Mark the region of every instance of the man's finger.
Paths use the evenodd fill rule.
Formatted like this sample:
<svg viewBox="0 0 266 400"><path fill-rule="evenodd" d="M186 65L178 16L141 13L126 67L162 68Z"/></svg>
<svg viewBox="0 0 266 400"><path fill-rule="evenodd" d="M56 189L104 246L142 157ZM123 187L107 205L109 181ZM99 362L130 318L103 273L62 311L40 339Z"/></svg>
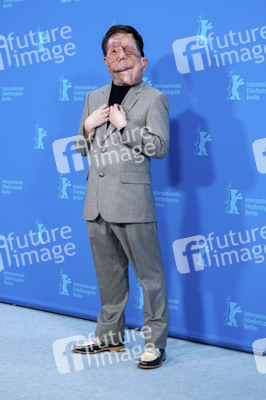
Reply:
<svg viewBox="0 0 266 400"><path fill-rule="evenodd" d="M103 104L103 105L98 108L101 109L109 108L108 104Z"/></svg>

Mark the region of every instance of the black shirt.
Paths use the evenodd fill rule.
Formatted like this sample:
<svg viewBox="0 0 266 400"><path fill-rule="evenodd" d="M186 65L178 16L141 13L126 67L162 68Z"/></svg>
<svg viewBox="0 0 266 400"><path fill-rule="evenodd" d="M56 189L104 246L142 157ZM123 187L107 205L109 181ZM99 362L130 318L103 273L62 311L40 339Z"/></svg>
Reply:
<svg viewBox="0 0 266 400"><path fill-rule="evenodd" d="M124 98L129 90L131 86L119 86L112 83L112 86L108 103L110 107L111 106L115 104L121 104ZM124 129L124 128L123 127L120 131L122 135ZM108 120L107 127L107 129L110 123Z"/></svg>
<svg viewBox="0 0 266 400"><path fill-rule="evenodd" d="M112 83L112 86L109 99L109 106L111 106L115 104L121 104L128 91L130 88L130 86L119 86Z"/></svg>

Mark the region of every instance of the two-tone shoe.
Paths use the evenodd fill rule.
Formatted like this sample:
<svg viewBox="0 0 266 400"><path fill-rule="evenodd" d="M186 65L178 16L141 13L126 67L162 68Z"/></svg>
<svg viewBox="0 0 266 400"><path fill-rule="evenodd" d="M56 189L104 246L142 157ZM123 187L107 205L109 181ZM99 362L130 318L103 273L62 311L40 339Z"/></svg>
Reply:
<svg viewBox="0 0 266 400"><path fill-rule="evenodd" d="M157 368L161 366L163 361L165 361L166 357L165 349L147 349L143 354L142 352L138 365L139 368L148 369L152 369Z"/></svg>
<svg viewBox="0 0 266 400"><path fill-rule="evenodd" d="M76 343L72 349L72 351L76 353L87 354L93 354L105 351L116 352L123 352L125 349L123 342L116 345L112 344L105 344L97 337L96 337L87 342L77 343Z"/></svg>

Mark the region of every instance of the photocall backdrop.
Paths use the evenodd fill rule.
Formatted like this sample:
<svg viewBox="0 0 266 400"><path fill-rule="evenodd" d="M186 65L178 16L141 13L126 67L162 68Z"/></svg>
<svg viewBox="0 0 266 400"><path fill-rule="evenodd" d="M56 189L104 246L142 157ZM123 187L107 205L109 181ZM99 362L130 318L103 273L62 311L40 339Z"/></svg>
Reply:
<svg viewBox="0 0 266 400"><path fill-rule="evenodd" d="M255 340L265 337L266 315L265 286L266 266L266 77L265 73L266 41L265 1L237 1L211 2L207 0L179 2L174 1L152 2L134 1L134 6L127 7L123 1L98 3L87 0L0 0L0 33L1 181L0 278L0 299L4 302L95 320L100 310L100 300L85 222L82 218L88 161L75 152L74 143L87 92L111 82L103 58L100 41L112 24L126 24L134 26L144 38L148 66L143 77L144 81L168 95L170 106L170 152L164 160L152 160L153 187L158 215L159 236L167 280L170 316L169 335L250 351ZM127 327L141 327L143 322L143 299L142 290L130 268L130 296L126 310Z"/></svg>

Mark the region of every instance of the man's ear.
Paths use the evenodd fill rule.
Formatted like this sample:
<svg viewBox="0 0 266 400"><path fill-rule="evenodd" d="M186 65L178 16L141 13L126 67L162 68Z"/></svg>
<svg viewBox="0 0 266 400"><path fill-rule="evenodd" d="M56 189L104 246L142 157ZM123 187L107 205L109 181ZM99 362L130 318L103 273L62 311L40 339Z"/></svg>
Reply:
<svg viewBox="0 0 266 400"><path fill-rule="evenodd" d="M148 60L146 60L148 59L143 57L142 59L143 67L143 73L146 69Z"/></svg>
<svg viewBox="0 0 266 400"><path fill-rule="evenodd" d="M104 57L103 60L106 65L106 57Z"/></svg>

